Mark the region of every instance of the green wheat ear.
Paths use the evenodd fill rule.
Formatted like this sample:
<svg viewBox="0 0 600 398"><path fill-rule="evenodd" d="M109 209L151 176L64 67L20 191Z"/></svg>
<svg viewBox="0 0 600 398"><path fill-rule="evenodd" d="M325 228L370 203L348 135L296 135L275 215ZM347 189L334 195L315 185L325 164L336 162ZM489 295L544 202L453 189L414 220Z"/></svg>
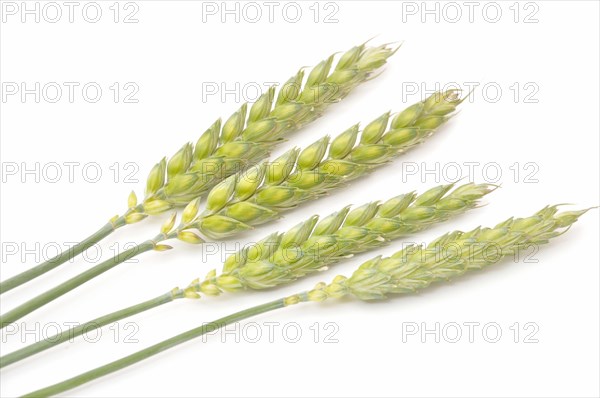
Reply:
<svg viewBox="0 0 600 398"><path fill-rule="evenodd" d="M365 300L375 300L382 299L391 294L413 293L439 281L448 281L472 270L482 269L533 245L541 245L564 233L584 214L590 209L557 213L558 206L547 206L528 218L510 218L492 228L479 228L466 232L456 231L442 235L426 246L411 245L387 258L376 257L362 264L350 277L338 276L330 284L320 283L304 296L291 296L290 303L298 300L323 301L329 298L337 298L349 295Z"/></svg>
<svg viewBox="0 0 600 398"><path fill-rule="evenodd" d="M387 45L372 47L362 44L351 49L342 55L335 66L333 55L320 62L307 74L303 68L282 86L278 93L273 86L251 106L246 103L223 123L219 119L200 137L195 146L187 142L170 160L163 159L155 165L148 176L144 201L138 209L134 199L129 202L129 209L136 208L135 214L160 214L175 206L184 205L206 192L221 180L266 157L272 148L281 141L285 135L318 118L330 104L338 102L361 83L369 79L375 71L384 65L389 57L398 50Z"/></svg>
<svg viewBox="0 0 600 398"><path fill-rule="evenodd" d="M195 280L184 291L187 298L199 298L200 294L217 295L225 291L237 291L247 289L264 289L288 283L337 262L341 259L350 255L363 252L385 245L391 240L417 232L478 206L479 200L495 188L491 185L469 183L454 189L454 184L442 185L433 188L420 195L413 193L397 196L383 203L373 202L351 209L347 207L320 220L317 216L313 216L284 233L271 234L253 246L228 257L224 263L222 274L217 276L216 271L210 271L203 281Z"/></svg>
<svg viewBox="0 0 600 398"><path fill-rule="evenodd" d="M189 214L195 209L194 217L185 217L179 230L197 230L203 235L213 239L221 239L232 236L261 224L280 218L282 212L324 195L344 184L363 176L423 142L451 117L462 100L455 89L433 94L425 100L411 106L393 117L388 111L366 125L361 131L356 124L331 140L329 136L324 136L302 150L291 149L272 162L258 164L221 182L208 193L206 207L202 213L198 214L198 204L191 204Z"/></svg>

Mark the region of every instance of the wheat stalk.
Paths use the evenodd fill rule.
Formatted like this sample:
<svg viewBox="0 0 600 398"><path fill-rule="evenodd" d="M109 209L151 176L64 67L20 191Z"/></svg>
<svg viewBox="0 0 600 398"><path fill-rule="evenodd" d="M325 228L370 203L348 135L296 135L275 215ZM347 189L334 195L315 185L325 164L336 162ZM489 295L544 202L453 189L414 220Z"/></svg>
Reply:
<svg viewBox="0 0 600 398"><path fill-rule="evenodd" d="M284 84L275 99L275 86L271 88L252 105L246 103L223 123L219 119L200 137L195 146L188 142L168 160L164 158L152 168L147 179L145 197L139 205L135 191L130 194L128 200L128 210L121 216L115 216L105 225L96 232L76 245L43 263L0 283L0 294L19 286L63 264L105 238L117 229L129 224L136 223L151 215L161 214L176 206L184 205L207 192L215 184L230 175L241 170L249 164L265 158L274 145L282 141L285 135L318 118L330 104L338 102L361 83L369 79L397 50L386 45L372 47L362 44L349 50L342 55L333 69L334 54L317 64L304 80L305 70L301 70Z"/></svg>
<svg viewBox="0 0 600 398"><path fill-rule="evenodd" d="M200 212L200 198L193 199L183 210L179 225L175 227L176 213L166 220L157 236L125 251L102 263L35 297L0 317L0 329L125 261L150 250L165 251L173 248L161 242L175 238L194 245L206 242L196 231L213 238L218 239L245 231L255 225L278 218L280 212L291 207L295 207L338 186L344 181L349 181L388 161L397 155L421 142L448 119L461 101L454 90L435 94L424 101L412 105L394 118L388 131L384 133L388 124L388 113L366 126L361 136L361 143L355 146L356 129L350 129L334 139L330 148L327 140L321 139L296 155L283 155L287 160L274 162L272 168L261 167L255 168L251 179L239 173L220 183L209 192L205 211ZM324 154L329 146L329 157L323 161ZM337 162L338 167L332 167L332 162Z"/></svg>
<svg viewBox="0 0 600 398"><path fill-rule="evenodd" d="M181 298L199 298L201 294L215 296L225 291L235 292L247 289L259 290L289 283L306 275L323 269L355 254L368 251L386 244L391 240L418 232L436 223L441 222L477 206L480 199L492 190L491 186L484 184L477 185L470 182L451 191L453 184L437 186L418 196L413 192L395 197L383 203L372 202L351 210L348 206L322 219L314 216L298 224L286 232L270 234L255 244L229 256L224 263L222 272L218 277L215 270L210 271L203 281L196 279L185 289L175 288L155 298L106 315L73 328L68 331L23 348L0 358L0 367L6 366L66 341L91 330Z"/></svg>
<svg viewBox="0 0 600 398"><path fill-rule="evenodd" d="M338 276L330 284L319 283L314 289L243 310L224 317L172 337L147 348L74 377L25 395L24 397L49 396L59 394L142 361L168 349L233 323L265 313L307 301L320 302L333 297L337 298L350 295L366 300L381 299L390 294L412 292L425 287L433 282L452 278L472 269L478 269L492 264L514 253L524 246L544 244L553 238L565 232L586 210L556 214L556 206L547 207L530 217L522 219L509 219L493 228L479 228L466 233L458 231L443 235L425 248L412 246L399 252L388 258L377 257L365 263L349 278ZM486 247L491 245L498 249L496 257L492 260L481 250L469 250L474 246ZM440 256L440 251L451 244L457 248L455 257Z"/></svg>

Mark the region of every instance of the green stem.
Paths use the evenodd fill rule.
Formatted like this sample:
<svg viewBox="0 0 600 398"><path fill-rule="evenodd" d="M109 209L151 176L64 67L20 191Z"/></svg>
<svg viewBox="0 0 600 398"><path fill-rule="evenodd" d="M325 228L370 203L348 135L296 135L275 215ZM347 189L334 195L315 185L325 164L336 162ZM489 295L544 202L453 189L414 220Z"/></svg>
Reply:
<svg viewBox="0 0 600 398"><path fill-rule="evenodd" d="M125 368L178 345L223 327L232 323L246 319L263 313L282 308L286 306L284 299L279 299L274 301L247 309L230 315L180 334L144 349L120 359L61 382L25 395L22 397L45 397L59 394L119 370Z"/></svg>
<svg viewBox="0 0 600 398"><path fill-rule="evenodd" d="M75 257L83 252L109 235L116 230L112 223L108 223L96 232L72 247L62 252L50 259L32 268L6 280L0 283L0 294L5 293L45 273L50 271Z"/></svg>
<svg viewBox="0 0 600 398"><path fill-rule="evenodd" d="M175 289L172 291L147 301L119 310L84 323L78 326L44 339L6 355L0 357L0 368L4 367L19 361L67 341L69 341L83 334L120 320L143 312L170 302L176 299L183 297L183 291L179 289Z"/></svg>
<svg viewBox="0 0 600 398"><path fill-rule="evenodd" d="M119 254L108 260L103 262L84 272L41 294L28 301L3 315L0 316L0 329L1 329L25 316L48 303L76 288L97 276L130 259L140 254L153 249L155 244L153 240L148 240Z"/></svg>

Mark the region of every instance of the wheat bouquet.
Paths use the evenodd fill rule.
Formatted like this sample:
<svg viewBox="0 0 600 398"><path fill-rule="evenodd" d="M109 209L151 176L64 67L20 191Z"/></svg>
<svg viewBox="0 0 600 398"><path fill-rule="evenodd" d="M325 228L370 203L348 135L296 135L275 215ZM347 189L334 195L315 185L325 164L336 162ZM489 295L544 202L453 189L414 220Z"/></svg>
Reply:
<svg viewBox="0 0 600 398"><path fill-rule="evenodd" d="M331 55L306 74L302 69L285 83L278 92L272 87L252 105L245 104L223 123L218 119L194 144L188 143L169 159L164 158L151 169L142 201L132 192L128 199L128 209L69 251L1 283L0 293L13 289L57 267L120 228L181 207L179 222L175 212L166 219L157 235L83 272L0 316L0 329L16 321L129 259L149 251L166 252L173 248L167 242L175 239L194 244L236 236L259 225L276 221L286 211L330 193L386 164L427 139L451 118L464 99L457 90L438 92L398 113L385 112L362 128L357 123L333 138L326 135L303 149L292 148L276 159L266 162L272 148L289 134L319 117L331 103L339 101L383 66L397 49L387 45L372 47L362 44L343 53L337 60ZM220 272L213 270L182 288L172 288L149 300L115 311L59 334L0 357L1 368L58 345L85 332L180 299L195 299L248 290L264 290L291 283L360 253L367 252L478 207L482 198L497 187L486 184L467 183L462 185L447 184L434 187L420 194L411 191L382 202L375 201L356 207L346 206L323 218L313 215L287 231L268 234L255 244L227 257ZM232 314L173 337L118 360L27 395L33 397L56 395L131 365L228 324L301 303L317 302L349 296L361 300L382 300L390 295L412 293L438 281L449 280L471 270L484 268L531 245L541 245L564 233L589 209L558 213L558 206L548 206L529 217L509 219L491 228L476 228L467 232L456 231L442 235L426 246L411 245L387 258L378 256L364 263L350 276L338 276L328 283L318 283L314 288Z"/></svg>

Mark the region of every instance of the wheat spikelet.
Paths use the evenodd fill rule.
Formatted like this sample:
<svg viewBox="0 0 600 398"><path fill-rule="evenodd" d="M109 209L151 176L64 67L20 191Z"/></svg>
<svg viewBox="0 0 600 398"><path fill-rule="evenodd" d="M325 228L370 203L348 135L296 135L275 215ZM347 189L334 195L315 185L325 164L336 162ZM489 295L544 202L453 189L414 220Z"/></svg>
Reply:
<svg viewBox="0 0 600 398"><path fill-rule="evenodd" d="M265 158L273 146L281 141L284 135L318 118L329 104L338 102L357 86L368 79L397 50L387 46L369 47L365 44L355 47L343 54L333 69L334 54L316 65L304 80L305 71L301 70L284 84L276 97L273 86L250 106L246 103L223 123L220 118L200 137L195 146L188 142L168 160L164 158L152 168L147 180L145 198L139 207L135 194L130 195L127 223L137 222L148 215L163 213L175 206L184 205L206 192L222 179L243 169L249 164Z"/></svg>
<svg viewBox="0 0 600 398"><path fill-rule="evenodd" d="M414 193L397 196L383 203L372 202L351 210L348 206L338 212L334 213L318 222L318 217L314 216L283 233L273 233L253 246L228 257L223 266L223 273L218 277L213 269L203 281L195 280L183 291L185 297L198 298L201 293L208 295L217 295L225 291L237 291L245 289L264 289L291 282L307 274L318 270L354 253L363 252L383 245L391 240L422 230L431 225L445 220L477 206L479 200L494 189L489 185L468 183L457 188L450 192L454 184L443 185L435 187L418 196Z"/></svg>
<svg viewBox="0 0 600 398"><path fill-rule="evenodd" d="M187 223L182 229L197 229L204 235L214 239L220 239L231 236L260 224L279 218L281 212L322 195L344 183L355 179L384 164L422 142L451 117L456 108L463 100L458 97L456 90L435 93L428 98L409 107L390 120L390 112L385 113L367 125L363 130L357 145L359 126L355 125L331 141L328 136L321 138L301 151L292 149L271 163L261 163L244 172L235 174L217 185L209 192L205 211Z"/></svg>
<svg viewBox="0 0 600 398"><path fill-rule="evenodd" d="M330 284L320 283L312 290L305 294L288 297L290 303L301 301L319 301L351 295L363 300L383 299L390 294L412 293L424 288L437 281L446 281L459 276L470 270L483 268L515 254L520 250L529 246L545 244L551 239L562 234L583 214L590 209L557 213L557 206L549 206L526 218L510 218L492 228L477 228L468 232L455 231L441 236L425 247L415 245L411 245L387 258L376 257L362 264L349 278L338 276Z"/></svg>

